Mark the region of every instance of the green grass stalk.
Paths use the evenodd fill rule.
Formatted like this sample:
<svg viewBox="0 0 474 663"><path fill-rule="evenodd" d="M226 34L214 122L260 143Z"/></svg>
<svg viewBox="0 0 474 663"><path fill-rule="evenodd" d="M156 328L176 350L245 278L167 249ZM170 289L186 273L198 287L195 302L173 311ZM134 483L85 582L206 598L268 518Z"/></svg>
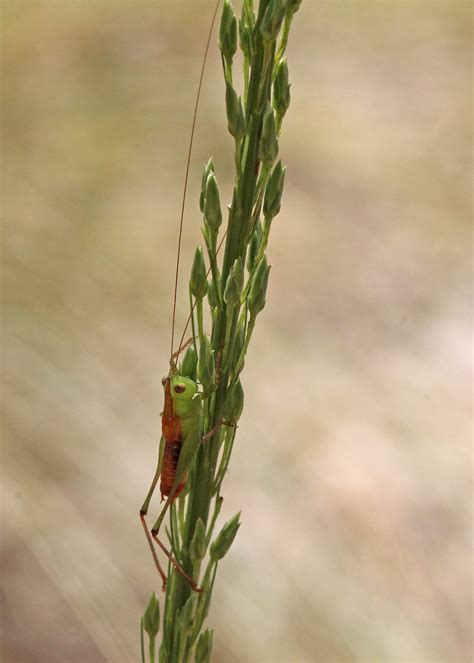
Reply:
<svg viewBox="0 0 474 663"><path fill-rule="evenodd" d="M203 215L203 234L211 269L203 266L204 257L201 249L197 251L190 281L193 343L188 349L179 370L201 384L208 397L202 400L200 435L207 440L200 445L190 469L186 488L170 509L169 537L172 553L185 570L204 590L200 593L194 592L187 581L169 565L162 624L162 639L159 654L159 663L205 663L211 659L212 631L202 629L210 607L218 565L229 549L239 528L239 513L225 525L215 537L214 532L222 502L221 487L230 459L236 435L235 425L242 412L244 396L240 380L246 353L258 314L263 309L270 268L267 264L265 253L272 220L279 211L284 179L284 169L277 160L279 131L290 100L286 62L283 58L293 17L302 0L260 0L256 12L252 0L243 0L242 16L237 20L230 0L224 0L219 37L226 90L226 109L229 130L234 139L235 178L231 205L229 209L224 252L220 271L215 256L221 229L222 215L214 164L211 159L204 169L200 202ZM244 88L240 97L233 87L233 70L238 41L242 52ZM207 299L213 325L207 335L204 329L203 306ZM150 663L156 658L150 642ZM280 65L285 69L277 76Z"/></svg>

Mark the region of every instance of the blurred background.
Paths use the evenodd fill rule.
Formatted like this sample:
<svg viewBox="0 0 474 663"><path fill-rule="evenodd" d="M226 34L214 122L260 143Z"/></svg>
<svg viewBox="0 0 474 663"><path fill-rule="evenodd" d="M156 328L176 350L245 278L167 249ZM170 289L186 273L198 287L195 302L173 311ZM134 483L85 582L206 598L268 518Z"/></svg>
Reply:
<svg viewBox="0 0 474 663"><path fill-rule="evenodd" d="M470 300L471 4L463 1L305 1L295 19L288 54L293 97L281 139L281 154L288 167L282 212L275 221L268 255L273 266L266 310L260 316L243 377L246 405L224 491L223 521L242 509L242 525L233 548L220 567L208 626L215 628L214 662L457 663L471 660L470 531ZM4 356L2 490L3 663L131 663L139 660L139 619L151 592L160 587L137 516L154 471L162 402L161 378L167 371L178 216L192 110L213 1L2 1L3 21ZM229 201L232 182L232 143L226 129L223 80L215 40L206 73L193 156L180 285L178 330L187 317L187 274L200 231L198 200L202 164L213 154L223 201Z"/></svg>

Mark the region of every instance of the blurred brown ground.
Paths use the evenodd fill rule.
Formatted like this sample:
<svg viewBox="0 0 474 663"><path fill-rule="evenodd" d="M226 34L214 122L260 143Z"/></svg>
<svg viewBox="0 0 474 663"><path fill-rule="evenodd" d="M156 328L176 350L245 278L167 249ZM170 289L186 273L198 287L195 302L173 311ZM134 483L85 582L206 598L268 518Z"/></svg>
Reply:
<svg viewBox="0 0 474 663"><path fill-rule="evenodd" d="M305 1L296 19L288 53L293 97L280 149L288 168L283 210L274 225L269 253L273 265L269 294L245 368L246 407L224 492L225 518L242 509L242 526L232 550L221 565L209 625L216 628L214 662L458 663L470 660L471 633L470 552L470 277L471 3L456 1ZM130 662L138 661L138 621L150 593L159 587L137 517L154 468L161 404L161 376L166 372L177 222L190 117L213 2L3 0L3 35L4 345L2 500L3 663ZM231 140L226 132L220 64L215 47L207 70L193 159L180 295L179 326L186 317L186 273L199 234L198 193L201 164L214 154L224 201L231 192Z"/></svg>

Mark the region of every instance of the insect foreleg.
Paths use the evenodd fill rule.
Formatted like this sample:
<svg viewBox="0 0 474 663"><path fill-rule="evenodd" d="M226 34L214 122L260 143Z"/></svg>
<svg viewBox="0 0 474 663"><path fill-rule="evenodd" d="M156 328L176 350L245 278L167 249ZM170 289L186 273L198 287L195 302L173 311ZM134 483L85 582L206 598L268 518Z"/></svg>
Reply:
<svg viewBox="0 0 474 663"><path fill-rule="evenodd" d="M220 428L222 426L227 426L236 429L238 425L234 422L229 422L225 420L220 420L206 435L202 437L201 442L208 442L213 436Z"/></svg>
<svg viewBox="0 0 474 663"><path fill-rule="evenodd" d="M175 361L184 350L194 341L194 337L191 337L184 343L180 346L180 348L171 355L171 359L172 367L175 368Z"/></svg>

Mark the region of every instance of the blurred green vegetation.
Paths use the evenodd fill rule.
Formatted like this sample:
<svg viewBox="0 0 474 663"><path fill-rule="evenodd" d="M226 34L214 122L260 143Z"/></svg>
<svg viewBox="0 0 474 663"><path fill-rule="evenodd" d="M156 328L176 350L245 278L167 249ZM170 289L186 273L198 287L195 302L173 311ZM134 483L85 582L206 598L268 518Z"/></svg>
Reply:
<svg viewBox="0 0 474 663"><path fill-rule="evenodd" d="M246 406L226 487L222 521L242 508L242 528L221 571L209 625L215 627L215 661L284 662L385 661L427 663L469 660L471 639L470 546L470 313L471 119L470 2L448 2L321 2L304 0L288 47L292 100L280 149L288 168L282 212L275 224L270 250L273 266L269 295L245 369ZM212 2L3 0L2 68L4 233L3 242L4 325L3 558L3 660L7 663L108 661L122 663L138 660L138 621L150 592L160 587L139 525L138 511L152 475L160 424L162 374L166 373L178 214L192 108ZM226 131L223 82L216 48L206 73L189 193L179 317L186 320L186 271L199 238L198 193L202 163L213 154L225 200L231 189L232 142Z"/></svg>

